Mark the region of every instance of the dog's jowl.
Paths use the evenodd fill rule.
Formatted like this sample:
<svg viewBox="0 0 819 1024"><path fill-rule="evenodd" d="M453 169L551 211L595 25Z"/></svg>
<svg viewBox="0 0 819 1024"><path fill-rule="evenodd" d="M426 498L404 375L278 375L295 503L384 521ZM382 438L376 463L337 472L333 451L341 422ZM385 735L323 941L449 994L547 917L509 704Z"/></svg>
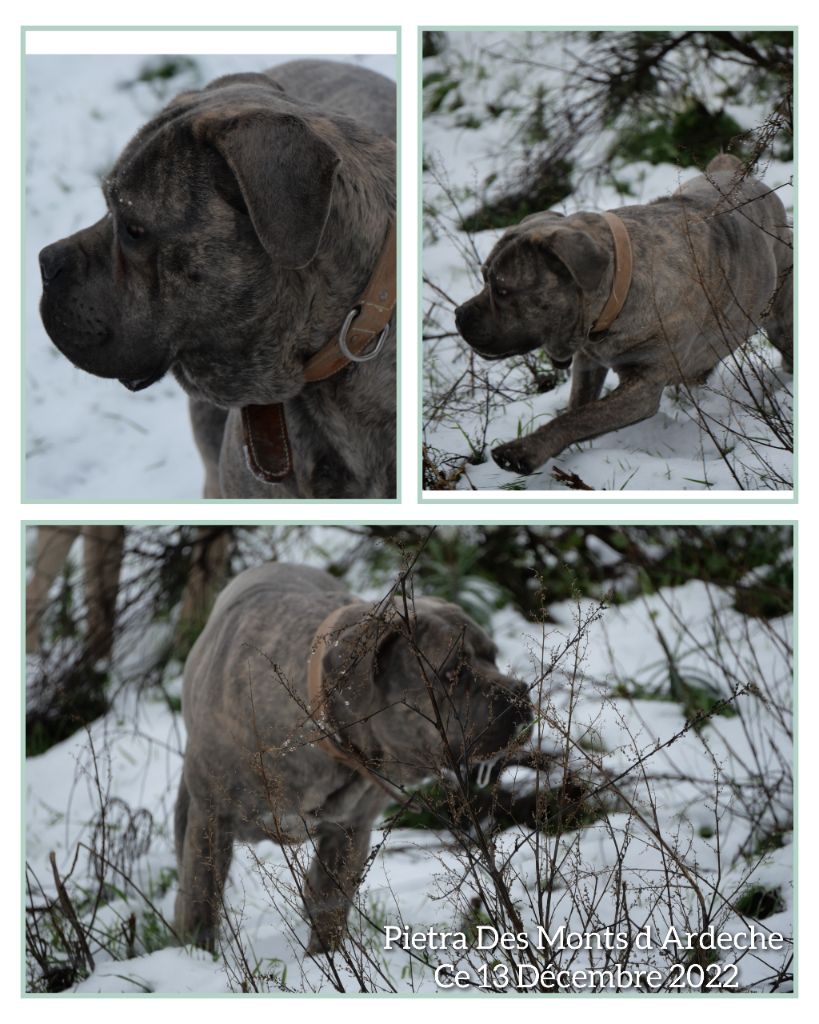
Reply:
<svg viewBox="0 0 819 1024"><path fill-rule="evenodd" d="M310 952L334 950L342 938L349 908L370 851L371 829L380 812L409 784L439 772L493 761L526 736L533 716L526 686L497 669L495 643L458 606L433 597L368 603L351 595L337 579L319 570L294 565L270 564L241 573L220 595L208 622L189 655L185 669L183 712L188 738L176 809L176 846L180 872L175 924L180 937L211 948L216 941L222 894L236 841L271 840L280 844L304 844L313 851L310 869L299 883L311 932Z"/></svg>
<svg viewBox="0 0 819 1024"><path fill-rule="evenodd" d="M206 497L384 498L395 494L395 84L374 72L337 62L302 60L281 64L266 74L234 74L177 97L133 138L102 185L109 212L97 223L47 247L40 255L43 323L56 346L80 368L140 391L171 371L189 395L196 440L206 466Z"/></svg>
<svg viewBox="0 0 819 1024"><path fill-rule="evenodd" d="M529 475L568 446L642 420L656 413L665 385L701 383L717 363L762 328L782 355L785 369L791 371L793 306L791 233L783 206L776 194L747 173L737 158L722 154L712 160L705 174L685 183L675 194L647 205L627 206L605 214L579 213L564 217L554 211L531 215L503 235L485 262L483 291L456 310L456 324L463 338L485 359L498 360L542 347L557 367L571 366L572 384L568 410L534 432L493 449L493 458L504 469ZM620 379L616 390L600 398L609 369Z"/></svg>

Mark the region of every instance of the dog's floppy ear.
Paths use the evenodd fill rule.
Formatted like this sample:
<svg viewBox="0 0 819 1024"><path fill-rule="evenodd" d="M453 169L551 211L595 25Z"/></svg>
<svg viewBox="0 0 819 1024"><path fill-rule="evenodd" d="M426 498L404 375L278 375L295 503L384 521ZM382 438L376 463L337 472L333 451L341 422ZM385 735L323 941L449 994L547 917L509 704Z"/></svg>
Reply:
<svg viewBox="0 0 819 1024"><path fill-rule="evenodd" d="M610 256L591 236L580 230L560 227L547 233L526 236L534 243L551 251L567 269L575 281L584 292L593 291L600 282L610 262Z"/></svg>
<svg viewBox="0 0 819 1024"><path fill-rule="evenodd" d="M399 635L393 623L373 614L373 606L363 603L345 609L325 639L325 649L322 665L325 692L330 692L336 688L351 689L357 694L363 694L371 688L382 663L386 646Z"/></svg>
<svg viewBox="0 0 819 1024"><path fill-rule="evenodd" d="M299 117L258 109L219 119L210 114L200 119L197 128L224 159L236 181L245 207L260 241L276 265L286 269L301 269L311 262L317 251L328 215L335 176L340 159L335 149Z"/></svg>

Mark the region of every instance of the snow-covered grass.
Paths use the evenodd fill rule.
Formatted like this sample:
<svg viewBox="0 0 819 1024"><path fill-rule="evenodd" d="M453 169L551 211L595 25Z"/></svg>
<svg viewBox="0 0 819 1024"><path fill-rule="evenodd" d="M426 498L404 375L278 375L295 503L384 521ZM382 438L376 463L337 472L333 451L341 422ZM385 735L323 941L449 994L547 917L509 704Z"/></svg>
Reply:
<svg viewBox="0 0 819 1024"><path fill-rule="evenodd" d="M424 434L429 470L438 469L454 489L566 490L566 478L553 475L553 469L575 475L592 490L669 491L789 490L793 485L792 430L793 381L763 334L755 337L733 358L721 364L705 386L665 391L659 412L648 420L571 447L530 477L521 479L498 468L488 455L492 447L541 426L567 407L570 384L563 373L548 393L538 393L551 367L545 354L486 364L457 336L453 309L481 289L479 268L503 230L463 231L461 219L516 188L523 168L549 155L549 141L532 143L530 119L539 97L576 108L579 121L592 83L579 81L577 62L594 58L594 45L559 33L449 33L446 51L423 61L428 108L424 118ZM566 215L581 210L604 210L667 196L698 172L670 164L616 163L613 174L599 170L613 143L613 132L603 129L581 135L573 152L572 193L552 208ZM791 210L793 165L770 158L759 172ZM744 129L758 128L769 114L762 105L726 102L723 107ZM716 72L698 69L701 89L717 91ZM442 101L435 91L450 86ZM607 388L617 382L610 373Z"/></svg>
<svg viewBox="0 0 819 1024"><path fill-rule="evenodd" d="M539 923L591 933L610 926L699 931L707 920L721 934L780 931L786 939L781 952L722 953L720 963L737 962L741 989L788 991L793 929L791 618L753 619L735 611L730 593L695 581L606 609L589 600L552 606L546 628L527 621L509 607L494 612L491 630L500 648L498 664L531 682L540 710L533 744L550 756L558 781L568 772L599 795L591 821L555 836L522 828L505 829L491 841L492 855L527 931ZM162 691L123 686L109 715L25 765L27 855L35 907L56 896L49 852L81 921L88 925L94 969L71 987L79 992L333 991L327 962L302 955L308 933L289 868L311 853L272 845L237 846L225 898L228 919L219 956L174 946L165 922L172 922L176 880L172 818L185 738L177 701L181 683L178 664L166 668ZM426 965L420 953L384 948L384 925L450 931L508 918L485 871L469 868L475 849L426 831L385 828L382 822L372 835L374 855L352 916L353 962L359 959L368 989L403 992L435 990L432 965L459 961L466 971L499 958L497 952L430 951ZM300 535L278 553L325 565L328 551L350 550L355 538L316 530L307 543ZM671 962L693 962L689 954L658 950L656 938L651 949L626 955L628 966L657 966L666 978ZM754 885L772 894L773 908L760 920L739 907ZM114 674L134 679L136 654L127 634L121 637ZM555 951L554 962L577 969L603 963L601 953ZM694 725L701 696L727 705ZM530 768L506 771L523 791L537 783ZM344 990L361 988L349 967L335 960ZM60 945L41 913L38 927L54 952ZM39 968L29 959L28 984L40 988ZM146 667L156 653L146 641L139 652ZM476 913L477 879L487 895ZM160 647L168 624L160 624L153 641ZM101 871L101 850L112 868Z"/></svg>
<svg viewBox="0 0 819 1024"><path fill-rule="evenodd" d="M99 183L133 133L180 90L202 86L219 75L268 68L294 56L252 55L195 56L171 80L136 81L152 56L28 56L25 63L26 213L24 282L25 296L25 498L34 499L97 501L165 501L198 499L202 494L205 476L191 435L186 398L170 374L143 393L130 393L116 380L102 380L73 367L48 339L39 317L40 282L37 257L41 248L98 220L105 211ZM394 78L395 58L380 56L352 56L337 59L357 62Z"/></svg>

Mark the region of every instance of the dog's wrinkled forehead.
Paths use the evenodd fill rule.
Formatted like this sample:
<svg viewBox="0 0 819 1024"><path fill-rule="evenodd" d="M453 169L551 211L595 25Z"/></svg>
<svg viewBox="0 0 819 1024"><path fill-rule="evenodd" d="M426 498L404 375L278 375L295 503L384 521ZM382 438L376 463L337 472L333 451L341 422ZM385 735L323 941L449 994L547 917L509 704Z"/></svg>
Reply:
<svg viewBox="0 0 819 1024"><path fill-rule="evenodd" d="M490 252L482 268L486 272L499 269L501 265L510 261L519 250L519 244L526 233L521 231L519 225L507 231L496 243Z"/></svg>
<svg viewBox="0 0 819 1024"><path fill-rule="evenodd" d="M439 598L426 597L416 600L416 611L419 627L423 632L422 638L426 649L433 650L442 659L448 655L452 655L494 662L497 655L497 648L491 638L458 606Z"/></svg>
<svg viewBox="0 0 819 1024"><path fill-rule="evenodd" d="M152 206L160 206L167 189L165 181L171 177L189 183L188 194L193 201L200 185L206 157L200 139L203 129L216 123L223 124L257 113L270 112L304 116L309 106L287 97L279 85L263 74L248 73L227 76L216 80L202 90L181 93L140 129L126 146L103 184L103 190L109 203L125 215L142 196L150 198ZM179 190L175 190L175 201L179 201Z"/></svg>
<svg viewBox="0 0 819 1024"><path fill-rule="evenodd" d="M485 281L492 279L495 284L503 286L507 280L514 280L518 288L523 288L537 280L537 269L532 258L532 247L526 233L514 228L498 241L481 269Z"/></svg>
<svg viewBox="0 0 819 1024"><path fill-rule="evenodd" d="M525 285L528 280L537 276L532 254L535 247L540 247L544 239L564 222L563 215L550 211L530 215L508 229L495 244L482 268L483 276L496 275L507 275L513 278L519 287Z"/></svg>
<svg viewBox="0 0 819 1024"><path fill-rule="evenodd" d="M175 120L161 115L143 127L125 148L102 186L110 211L128 217L138 205L142 216L153 210L160 211L173 194L174 202L179 203L184 195L191 199L197 193L200 175L197 168L200 163L186 134L178 132ZM168 179L184 181L189 185L185 191L168 189Z"/></svg>

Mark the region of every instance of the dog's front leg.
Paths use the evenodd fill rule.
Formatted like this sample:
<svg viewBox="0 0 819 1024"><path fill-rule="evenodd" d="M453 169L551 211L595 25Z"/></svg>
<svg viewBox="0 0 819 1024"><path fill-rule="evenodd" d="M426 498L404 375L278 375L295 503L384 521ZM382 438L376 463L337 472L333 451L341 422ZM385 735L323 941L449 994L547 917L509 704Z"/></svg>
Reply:
<svg viewBox="0 0 819 1024"><path fill-rule="evenodd" d="M188 793L183 776L176 808L176 841L179 870L179 886L175 908L175 928L183 942L190 942L210 950L215 948L224 886L232 857L233 831L230 821L217 813L209 804L198 800Z"/></svg>
<svg viewBox="0 0 819 1024"><path fill-rule="evenodd" d="M493 459L501 468L524 475L532 473L571 444L607 433L647 418L656 414L665 382L655 379L635 376L623 378L616 390L599 400L571 409L529 435L499 446L492 450Z"/></svg>
<svg viewBox="0 0 819 1024"><path fill-rule="evenodd" d="M219 479L219 463L228 412L203 400L190 398L189 403L189 413L195 441L205 468L205 484L203 498L222 498L222 494Z"/></svg>
<svg viewBox="0 0 819 1024"><path fill-rule="evenodd" d="M608 372L608 368L586 358L579 353L574 356L571 371L571 389L568 408L572 410L580 407L598 399Z"/></svg>
<svg viewBox="0 0 819 1024"><path fill-rule="evenodd" d="M303 896L311 931L307 954L312 955L331 952L339 947L346 928L347 916L369 854L372 821L368 819L365 823L357 823L353 826L327 823L319 835L314 859L309 870Z"/></svg>
<svg viewBox="0 0 819 1024"><path fill-rule="evenodd" d="M777 288L764 323L769 340L782 355L784 368L788 373L793 373L793 267L788 262L784 267L780 267Z"/></svg>

